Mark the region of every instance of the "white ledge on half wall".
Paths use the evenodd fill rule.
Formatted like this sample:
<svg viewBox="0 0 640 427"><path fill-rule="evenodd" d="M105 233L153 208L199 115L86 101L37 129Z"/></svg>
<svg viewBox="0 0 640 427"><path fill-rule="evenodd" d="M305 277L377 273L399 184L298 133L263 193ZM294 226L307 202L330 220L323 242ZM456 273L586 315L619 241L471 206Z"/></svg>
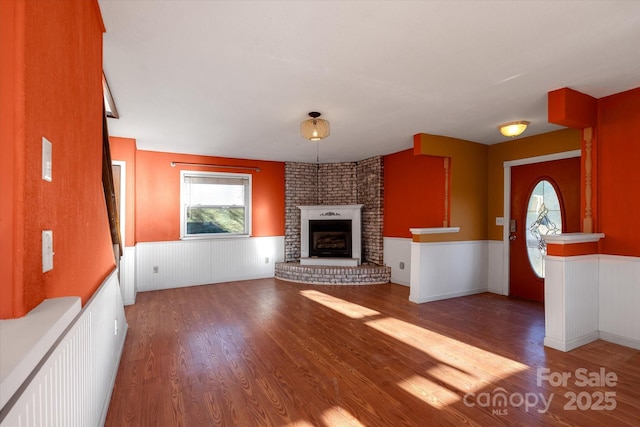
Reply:
<svg viewBox="0 0 640 427"><path fill-rule="evenodd" d="M605 237L605 233L563 233L565 234L547 235L542 236L547 244L552 244L563 245L568 244L589 243L593 242L597 242L601 239Z"/></svg>
<svg viewBox="0 0 640 427"><path fill-rule="evenodd" d="M0 409L4 406L34 369L81 310L81 299L77 297L61 297L45 300L21 318L0 320L0 340L2 344L0 350Z"/></svg>
<svg viewBox="0 0 640 427"><path fill-rule="evenodd" d="M460 227L436 227L432 228L410 228L410 232L415 235L432 234L458 233L460 231Z"/></svg>

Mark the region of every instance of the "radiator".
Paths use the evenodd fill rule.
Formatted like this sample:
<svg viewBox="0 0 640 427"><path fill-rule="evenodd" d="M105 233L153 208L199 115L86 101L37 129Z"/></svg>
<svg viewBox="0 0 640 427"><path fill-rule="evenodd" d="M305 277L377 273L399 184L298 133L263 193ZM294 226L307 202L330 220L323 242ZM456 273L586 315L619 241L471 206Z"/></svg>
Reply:
<svg viewBox="0 0 640 427"><path fill-rule="evenodd" d="M116 272L113 272L105 281L45 357L2 411L0 425L4 427L40 426L87 427L103 425L105 418L126 333L126 325L122 301Z"/></svg>

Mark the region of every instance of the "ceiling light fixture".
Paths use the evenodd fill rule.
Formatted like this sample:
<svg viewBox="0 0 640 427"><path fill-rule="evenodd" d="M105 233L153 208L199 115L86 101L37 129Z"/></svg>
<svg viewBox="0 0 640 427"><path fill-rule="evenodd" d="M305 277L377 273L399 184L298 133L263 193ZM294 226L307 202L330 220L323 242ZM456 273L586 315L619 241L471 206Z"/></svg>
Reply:
<svg viewBox="0 0 640 427"><path fill-rule="evenodd" d="M498 128L503 136L512 137L518 136L524 132L527 127L531 122L525 121L514 121L499 125Z"/></svg>
<svg viewBox="0 0 640 427"><path fill-rule="evenodd" d="M301 123L300 128L300 132L303 137L312 141L318 141L324 139L330 135L330 127L329 122L323 119L320 119L321 113L315 112L311 112L307 114L312 118L306 120Z"/></svg>

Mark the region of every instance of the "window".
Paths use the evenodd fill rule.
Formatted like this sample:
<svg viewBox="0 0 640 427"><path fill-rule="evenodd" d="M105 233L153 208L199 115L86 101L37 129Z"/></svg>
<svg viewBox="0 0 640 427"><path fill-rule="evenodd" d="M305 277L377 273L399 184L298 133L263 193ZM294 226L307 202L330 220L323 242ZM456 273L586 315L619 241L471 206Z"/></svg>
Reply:
<svg viewBox="0 0 640 427"><path fill-rule="evenodd" d="M544 259L546 252L546 243L543 238L544 235L562 234L562 215L559 197L552 183L546 180L542 180L536 184L529 199L526 221L529 225L526 239L527 251L530 263L537 276L541 278L545 278Z"/></svg>
<svg viewBox="0 0 640 427"><path fill-rule="evenodd" d="M181 171L181 238L192 237L242 236L248 236L251 232L251 175L246 174L213 173L189 171Z"/></svg>

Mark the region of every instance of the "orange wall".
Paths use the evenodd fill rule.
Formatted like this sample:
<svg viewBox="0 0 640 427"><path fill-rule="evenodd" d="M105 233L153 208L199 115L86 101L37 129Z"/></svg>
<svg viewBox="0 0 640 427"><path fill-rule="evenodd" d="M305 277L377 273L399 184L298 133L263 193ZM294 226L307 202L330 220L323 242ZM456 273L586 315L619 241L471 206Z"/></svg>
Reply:
<svg viewBox="0 0 640 427"><path fill-rule="evenodd" d="M125 246L131 247L135 245L135 189L136 153L136 139L115 137L110 137L110 147L112 160L124 161L126 165L125 209Z"/></svg>
<svg viewBox="0 0 640 427"><path fill-rule="evenodd" d="M414 155L413 148L393 154L384 156L384 214L383 235L387 237L412 237L409 228L442 227L444 212L444 163L442 157Z"/></svg>
<svg viewBox="0 0 640 427"><path fill-rule="evenodd" d="M521 138L494 145L488 146L488 216L487 220L488 236L489 240L503 240L503 226L495 226L495 217L504 217L504 162L509 161L569 151L580 149L581 133L573 128L561 130L534 136Z"/></svg>
<svg viewBox="0 0 640 427"><path fill-rule="evenodd" d="M450 181L449 197L450 201L450 227L460 227L460 233L428 235L422 235L420 241L456 241L483 240L487 238L486 226L487 210L487 146L473 142L442 136L421 133L414 136L414 154L447 157L451 158L449 175Z"/></svg>
<svg viewBox="0 0 640 427"><path fill-rule="evenodd" d="M598 100L598 123L597 127L598 149L598 209L599 215L596 231L605 233L605 238L601 240L600 253L633 256L640 256L640 87L632 90L607 97Z"/></svg>
<svg viewBox="0 0 640 427"><path fill-rule="evenodd" d="M2 234L3 259L7 249L12 248L11 266L3 263L0 291L0 318L21 317L46 298L76 295L87 301L115 265L101 180L102 138L102 88L101 83L103 26L97 1L75 0L60 2L15 1L8 5L3 0L0 25L3 29L3 48L0 55L2 89L13 86L3 107L8 108L9 120L2 123L2 155L9 154L8 169L3 166L2 203L13 207L13 212L2 211L3 228L6 213L13 232ZM41 232L44 228L54 230L54 270L42 274L41 255ZM53 143L52 183L41 180L41 156L43 135Z"/></svg>
<svg viewBox="0 0 640 427"><path fill-rule="evenodd" d="M24 59L24 3L19 6L14 2L0 1L0 196L2 200L0 207L0 319L9 318L24 312L22 288L22 266L24 257L16 255L23 252L24 205L21 201L24 196L24 145L17 142L24 140L24 96L23 85L24 73L20 72Z"/></svg>
<svg viewBox="0 0 640 427"><path fill-rule="evenodd" d="M201 156L156 152L140 150L136 152L136 175L135 179L136 191L135 232L136 242L172 241L180 239L180 170L197 170L251 173L253 190L252 205L252 236L284 236L285 203L284 188L284 163L276 162ZM209 163L255 167L261 168L260 172L185 166L170 167L171 161L211 164Z"/></svg>

